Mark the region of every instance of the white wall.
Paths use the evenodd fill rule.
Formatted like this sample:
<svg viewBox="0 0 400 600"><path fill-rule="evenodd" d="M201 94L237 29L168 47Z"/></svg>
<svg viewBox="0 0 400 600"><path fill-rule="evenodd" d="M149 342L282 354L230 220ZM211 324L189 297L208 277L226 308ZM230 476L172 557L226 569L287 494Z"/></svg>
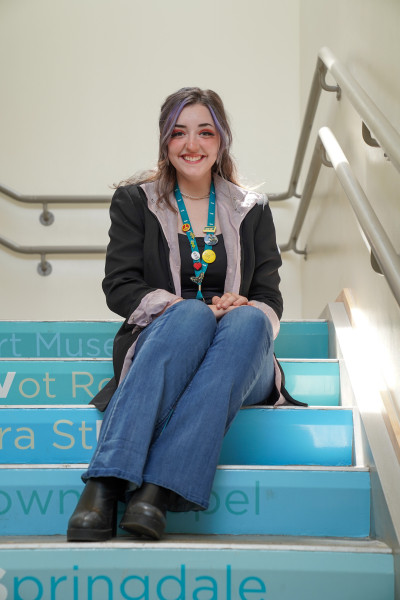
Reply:
<svg viewBox="0 0 400 600"><path fill-rule="evenodd" d="M308 260L303 263L302 292L304 316L316 316L322 311L326 303L334 300L342 288L350 288L354 299L356 325L376 359L377 369L381 368L395 403L400 411L400 311L384 279L370 268L368 251L361 238L354 216L332 170L324 168L324 173L318 183L303 241L308 247ZM400 1L394 0L300 0L300 64L301 102L304 109L318 50L322 46L327 46L344 63L396 129L400 132ZM316 126L312 136L314 144L317 127L327 125L331 127L349 160L355 173L396 249L400 252L400 201L399 195L400 173L384 158L382 150L367 147L361 137L361 120L345 97L338 103L333 95L324 93L324 98L319 110Z"/></svg>
<svg viewBox="0 0 400 600"><path fill-rule="evenodd" d="M160 105L166 96L180 87L194 85L212 88L220 93L231 116L235 139L234 150L245 185L259 185L262 192L286 190L299 129L298 89L299 0L252 0L249 4L239 0L205 0L200 4L177 0L34 0L3 0L0 4L0 68L2 87L0 98L0 182L24 194L111 194L110 185L139 170L154 166L157 150L157 123ZM66 258L50 257L54 272L47 278L36 274L37 257L22 257L0 247L0 319L104 318L112 316L106 307L100 285L103 273L104 257ZM42 227L38 221L40 206L30 208L0 197L0 234L20 244L77 244L106 245L109 213L104 207L75 209L51 207L57 219L52 227ZM282 276L287 318L299 316L301 311L298 257L286 256ZM280 242L286 241L294 213L290 203L273 207Z"/></svg>

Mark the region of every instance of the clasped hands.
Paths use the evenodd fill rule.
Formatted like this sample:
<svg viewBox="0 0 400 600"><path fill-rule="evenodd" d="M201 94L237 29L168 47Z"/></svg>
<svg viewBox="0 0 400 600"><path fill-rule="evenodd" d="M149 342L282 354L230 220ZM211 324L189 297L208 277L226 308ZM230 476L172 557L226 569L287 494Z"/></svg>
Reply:
<svg viewBox="0 0 400 600"><path fill-rule="evenodd" d="M212 299L212 304L207 306L211 309L215 316L217 320L224 316L228 312L240 306L248 305L250 306L254 306L253 302L248 300L246 297L230 292L226 292L220 297L215 295ZM160 316L166 309L174 304L183 300L182 298L178 298L160 312L155 316Z"/></svg>
<svg viewBox="0 0 400 600"><path fill-rule="evenodd" d="M221 297L215 296L212 299L212 304L208 305L214 314L217 319L221 318L223 316L228 312L240 306L248 305L252 305L252 302L245 297L231 292L225 292Z"/></svg>

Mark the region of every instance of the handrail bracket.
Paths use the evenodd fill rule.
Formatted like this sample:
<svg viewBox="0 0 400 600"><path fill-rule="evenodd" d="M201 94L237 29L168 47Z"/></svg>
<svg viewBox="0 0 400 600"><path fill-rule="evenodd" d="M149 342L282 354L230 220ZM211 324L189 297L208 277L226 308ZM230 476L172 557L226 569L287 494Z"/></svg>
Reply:
<svg viewBox="0 0 400 600"><path fill-rule="evenodd" d="M325 146L322 144L321 143L320 148L321 161L323 165L329 168L333 168L333 165L329 158L328 158Z"/></svg>
<svg viewBox="0 0 400 600"><path fill-rule="evenodd" d="M44 254L40 254L41 258L40 262L37 267L37 272L42 276L46 276L50 275L52 271L52 267L50 263L46 260L46 254L42 253Z"/></svg>
<svg viewBox="0 0 400 600"><path fill-rule="evenodd" d="M326 83L326 78L327 68L321 60L319 67L319 80L321 88L326 91L331 92L336 92L336 98L338 102L339 100L340 102L342 93L341 89L339 85L333 86Z"/></svg>
<svg viewBox="0 0 400 600"><path fill-rule="evenodd" d="M53 224L55 219L54 214L50 211L48 209L48 203L44 203L42 204L43 210L39 218L40 223L45 226L49 226Z"/></svg>

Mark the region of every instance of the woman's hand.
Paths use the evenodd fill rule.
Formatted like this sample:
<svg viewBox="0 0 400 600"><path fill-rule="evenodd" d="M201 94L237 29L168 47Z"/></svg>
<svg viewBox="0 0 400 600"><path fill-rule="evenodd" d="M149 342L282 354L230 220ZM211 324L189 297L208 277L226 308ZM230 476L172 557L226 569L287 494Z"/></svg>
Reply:
<svg viewBox="0 0 400 600"><path fill-rule="evenodd" d="M212 299L212 304L219 310L221 309L226 310L231 308L235 308L239 306L247 305L249 300L245 297L238 294L233 293L229 292L225 292L222 297L214 296Z"/></svg>
<svg viewBox="0 0 400 600"><path fill-rule="evenodd" d="M233 310L239 306L247 305L249 301L245 297L237 294L231 293L225 293L222 297L214 296L212 299L212 304L208 305L214 314L217 320L219 319L227 313Z"/></svg>

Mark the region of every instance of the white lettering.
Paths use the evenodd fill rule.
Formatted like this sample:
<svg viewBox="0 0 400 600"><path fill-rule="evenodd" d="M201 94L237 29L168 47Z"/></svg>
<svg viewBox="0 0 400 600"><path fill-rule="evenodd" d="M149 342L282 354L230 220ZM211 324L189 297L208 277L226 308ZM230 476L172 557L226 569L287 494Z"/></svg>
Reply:
<svg viewBox="0 0 400 600"><path fill-rule="evenodd" d="M51 398L55 398L56 397L55 393L54 395L50 393L50 385L49 387L50 382L54 382L55 380L55 378L50 378L49 373L46 373L45 378L44 376L43 380L46 386L46 393L47 397Z"/></svg>
<svg viewBox="0 0 400 600"><path fill-rule="evenodd" d="M31 378L27 378L23 380L22 380L19 385L19 390L22 396L26 397L27 398L31 398L35 397L39 394L40 390L40 386L38 382L35 379ZM36 390L32 394L28 394L23 391L23 385L27 382L32 382L36 388Z"/></svg>
<svg viewBox="0 0 400 600"><path fill-rule="evenodd" d="M7 396L13 381L16 374L16 372L8 372L5 378L4 384L2 386L0 383L0 398L7 398Z"/></svg>
<svg viewBox="0 0 400 600"><path fill-rule="evenodd" d="M73 398L76 398L76 389L79 388L84 388L88 395L93 399L94 395L88 388L93 384L94 379L91 373L87 372L72 372L72 392ZM89 383L87 383L77 384L76 380L79 375L87 376L89 379Z"/></svg>
<svg viewBox="0 0 400 600"><path fill-rule="evenodd" d="M86 443L86 432L89 431L93 431L93 428L91 427L86 427L86 424L83 420L80 428L79 426L79 431L83 432L82 433L82 447L85 449L91 449L94 447L92 446L88 446Z"/></svg>
<svg viewBox="0 0 400 600"><path fill-rule="evenodd" d="M4 449L3 448L3 436L7 433L11 431L11 427L8 427L3 430L3 428L0 428L0 450Z"/></svg>
<svg viewBox="0 0 400 600"><path fill-rule="evenodd" d="M0 584L0 600L6 600L8 596L8 592L6 588L3 584ZM0 569L0 579L4 578L3 577L6 573L6 571L1 568Z"/></svg>
<svg viewBox="0 0 400 600"><path fill-rule="evenodd" d="M26 449L34 449L34 434L33 430L27 427L20 427L22 428L17 428L17 432L23 431L27 431L29 435L22 435L16 438L15 441L15 447L19 449L25 450ZM29 441L28 445L24 446L20 445L19 440L23 440L21 439L28 439Z"/></svg>
<svg viewBox="0 0 400 600"><path fill-rule="evenodd" d="M69 449L73 447L75 443L75 441L74 436L68 433L60 431L57 427L61 424L67 424L72 426L74 422L67 420L59 420L55 422L53 426L53 430L56 434L70 439L70 443L67 445L60 445L54 442L53 441L53 446L60 449Z"/></svg>

